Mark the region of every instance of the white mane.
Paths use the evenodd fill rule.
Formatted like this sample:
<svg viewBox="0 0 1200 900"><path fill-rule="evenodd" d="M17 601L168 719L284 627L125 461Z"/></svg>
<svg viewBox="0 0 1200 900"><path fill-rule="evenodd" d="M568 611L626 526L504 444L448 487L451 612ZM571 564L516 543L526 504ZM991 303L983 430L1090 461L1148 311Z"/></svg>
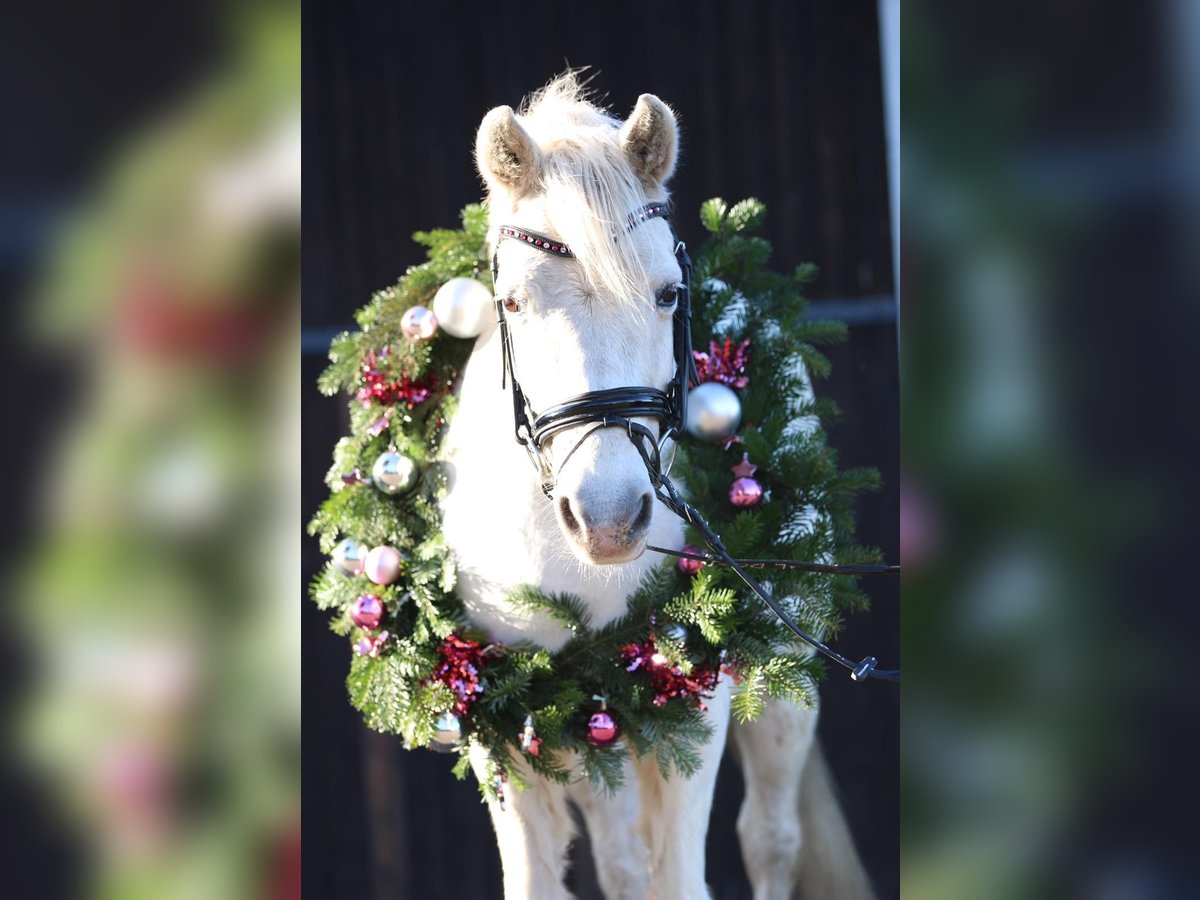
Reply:
<svg viewBox="0 0 1200 900"><path fill-rule="evenodd" d="M565 241L575 253L589 284L599 296L632 299L647 296L649 283L635 237L626 237L627 217L652 200L666 200L668 192L664 189L649 197L619 144L619 130L622 123L593 102L574 72L567 72L527 98L517 117L543 153L541 180L547 220L553 236Z"/></svg>

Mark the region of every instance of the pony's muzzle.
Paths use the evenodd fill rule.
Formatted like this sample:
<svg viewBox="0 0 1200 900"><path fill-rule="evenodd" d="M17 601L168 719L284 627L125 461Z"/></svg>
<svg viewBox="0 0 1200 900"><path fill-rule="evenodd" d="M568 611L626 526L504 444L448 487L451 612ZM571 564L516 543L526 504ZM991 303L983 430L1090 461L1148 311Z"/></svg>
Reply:
<svg viewBox="0 0 1200 900"><path fill-rule="evenodd" d="M627 562L640 556L643 551L653 509L653 495L647 491L624 500L606 498L604 503L588 503L575 496L559 496L555 506L559 523L577 555L587 562L598 565Z"/></svg>

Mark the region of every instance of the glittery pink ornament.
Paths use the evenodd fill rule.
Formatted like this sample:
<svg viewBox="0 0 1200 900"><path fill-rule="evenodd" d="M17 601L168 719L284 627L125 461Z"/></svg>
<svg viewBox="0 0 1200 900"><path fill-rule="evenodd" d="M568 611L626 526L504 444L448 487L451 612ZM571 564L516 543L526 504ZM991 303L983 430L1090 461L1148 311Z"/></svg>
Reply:
<svg viewBox="0 0 1200 900"><path fill-rule="evenodd" d="M647 641L625 645L621 651L621 657L627 672L640 672L648 678L648 685L655 695L653 700L654 706L662 706L671 699L681 697L695 701L702 709L704 698L710 697L717 684L719 673L717 667L707 663L696 664L688 673L682 667L672 662L656 645L653 633ZM679 623L673 623L664 630L669 631L677 627ZM686 629L682 634L686 639Z"/></svg>
<svg viewBox="0 0 1200 900"><path fill-rule="evenodd" d="M389 408L368 428L368 433L376 437L387 427L392 411L390 407L402 402L410 409L428 400L439 386L437 379L432 372L415 378L405 365L401 363L398 368L389 362L386 348L378 354L373 350L368 352L361 366L362 383L355 396L364 408L377 403Z"/></svg>
<svg viewBox="0 0 1200 900"><path fill-rule="evenodd" d="M605 710L600 710L593 714L588 721L588 742L594 747L603 747L611 744L619 737L619 728L612 716Z"/></svg>
<svg viewBox="0 0 1200 900"><path fill-rule="evenodd" d="M379 627L385 614L386 610L381 598L373 594L365 594L358 597L351 606L351 618L355 625L366 630L371 631Z"/></svg>
<svg viewBox="0 0 1200 900"><path fill-rule="evenodd" d="M736 478L730 487L729 497L732 504L737 507L744 508L755 506L763 499L763 489L761 484L753 478L748 477Z"/></svg>
<svg viewBox="0 0 1200 900"><path fill-rule="evenodd" d="M677 563L678 569L686 576L693 576L699 572L704 565L704 561L683 557L679 557ZM689 544L682 547L682 552L694 554L701 554L701 549Z"/></svg>
<svg viewBox="0 0 1200 900"><path fill-rule="evenodd" d="M427 308L419 305L410 308L404 313L401 319L401 331L410 342L417 342L431 338L437 332L438 324L434 313Z"/></svg>
<svg viewBox="0 0 1200 900"><path fill-rule="evenodd" d="M360 656L368 656L372 658L377 658L390 636L389 632L385 630L373 638L369 636L365 636L355 643L354 648L355 652Z"/></svg>
<svg viewBox="0 0 1200 900"><path fill-rule="evenodd" d="M381 546L373 549L368 553L364 563L364 572L369 580L376 584L385 585L394 583L400 576L403 566L403 557L398 549L388 546Z"/></svg>
<svg viewBox="0 0 1200 900"><path fill-rule="evenodd" d="M763 495L762 485L753 477L758 467L749 461L748 454L744 454L741 462L731 468L736 477L730 488L729 498L732 504L741 508L751 507L761 502Z"/></svg>

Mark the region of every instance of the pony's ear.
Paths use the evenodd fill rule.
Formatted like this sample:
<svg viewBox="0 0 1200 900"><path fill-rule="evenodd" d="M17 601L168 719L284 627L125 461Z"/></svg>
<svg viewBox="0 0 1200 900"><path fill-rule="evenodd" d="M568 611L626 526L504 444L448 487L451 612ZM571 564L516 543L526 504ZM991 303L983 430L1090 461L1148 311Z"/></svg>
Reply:
<svg viewBox="0 0 1200 900"><path fill-rule="evenodd" d="M541 166L541 152L530 136L520 124L509 106L500 106L491 110L483 119L476 138L476 161L479 171L491 189L502 188L519 197L529 193L536 184Z"/></svg>
<svg viewBox="0 0 1200 900"><path fill-rule="evenodd" d="M620 132L620 140L630 162L643 184L652 189L664 185L673 173L677 157L678 129L675 115L663 101L651 94L642 94L629 118L623 125Z"/></svg>

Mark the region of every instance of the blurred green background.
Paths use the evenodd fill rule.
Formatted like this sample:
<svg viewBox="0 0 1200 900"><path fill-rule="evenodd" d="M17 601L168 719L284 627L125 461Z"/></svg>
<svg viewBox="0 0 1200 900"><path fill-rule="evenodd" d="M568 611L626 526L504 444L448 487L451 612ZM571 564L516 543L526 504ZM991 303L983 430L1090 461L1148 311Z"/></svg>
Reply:
<svg viewBox="0 0 1200 900"><path fill-rule="evenodd" d="M1197 309L1197 198L1200 7L1196 3L911 3L904 6L902 49L902 512L904 693L902 886L906 895L923 898L1064 896L1165 897L1195 896L1194 826L1183 800L1194 788L1194 681L1171 655L1195 623L1188 561L1194 553L1195 430L1189 394Z"/></svg>
<svg viewBox="0 0 1200 900"><path fill-rule="evenodd" d="M81 896L127 898L299 896L299 668L298 449L300 133L298 4L156 8L141 2L119 12L23 10L6 22L3 82L30 88L7 95L0 250L9 324L5 367L15 414L7 441L20 528L6 554L10 602L5 609L6 739L0 792L7 817L5 896Z"/></svg>

